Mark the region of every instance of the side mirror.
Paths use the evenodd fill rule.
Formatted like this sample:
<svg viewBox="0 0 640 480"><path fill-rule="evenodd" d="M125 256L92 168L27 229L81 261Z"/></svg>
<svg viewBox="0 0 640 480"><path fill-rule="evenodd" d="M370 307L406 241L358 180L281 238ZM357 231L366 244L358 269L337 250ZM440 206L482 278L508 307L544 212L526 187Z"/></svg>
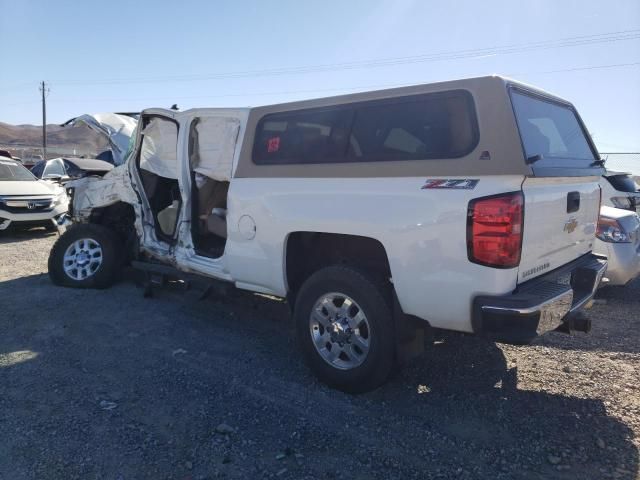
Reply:
<svg viewBox="0 0 640 480"><path fill-rule="evenodd" d="M545 157L541 154L536 154L527 158L527 164L532 164L539 161L543 159Z"/></svg>
<svg viewBox="0 0 640 480"><path fill-rule="evenodd" d="M55 174L49 174L42 178L44 179L52 181L58 183L63 183L70 180L70 177L65 175Z"/></svg>

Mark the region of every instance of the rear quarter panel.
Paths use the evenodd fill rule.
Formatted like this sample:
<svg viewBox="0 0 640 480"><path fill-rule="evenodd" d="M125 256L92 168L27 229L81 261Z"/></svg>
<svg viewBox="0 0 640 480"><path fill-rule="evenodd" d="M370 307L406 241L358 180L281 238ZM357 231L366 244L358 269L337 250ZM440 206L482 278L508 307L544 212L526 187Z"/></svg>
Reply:
<svg viewBox="0 0 640 480"><path fill-rule="evenodd" d="M516 288L518 269L495 269L471 263L467 258L466 231L467 208L469 200L483 196L520 190L523 175L477 177L479 181L474 190L444 189L422 189L426 177L378 178L259 178L237 178L232 181L229 195L228 226L228 240L225 255L226 267L239 285L282 296L287 294L287 285L285 260L286 240L291 233L301 231L336 233L366 236L380 241L384 247L391 267L392 279L403 312L425 319L434 327L471 332L471 304L474 297L481 294L504 294ZM238 225L241 216L251 216L256 224L255 238L248 239L241 235Z"/></svg>

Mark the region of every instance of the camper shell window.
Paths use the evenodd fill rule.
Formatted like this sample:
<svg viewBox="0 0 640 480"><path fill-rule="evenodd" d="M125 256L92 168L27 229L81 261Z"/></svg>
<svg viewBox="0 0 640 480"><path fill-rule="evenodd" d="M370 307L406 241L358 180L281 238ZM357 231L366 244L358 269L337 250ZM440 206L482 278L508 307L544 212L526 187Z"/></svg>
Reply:
<svg viewBox="0 0 640 480"><path fill-rule="evenodd" d="M588 169L596 166L597 154L578 115L570 104L559 101L517 88L511 88L510 95L522 143L526 162L532 165L534 169Z"/></svg>
<svg viewBox="0 0 640 480"><path fill-rule="evenodd" d="M472 96L467 90L450 91L355 103L337 106L270 114L262 118L257 127L253 151L253 161L257 164L305 164L439 159L458 158L466 155L474 149L478 141L478 127Z"/></svg>
<svg viewBox="0 0 640 480"><path fill-rule="evenodd" d="M267 115L259 124L257 130L254 149L254 162L258 164L290 164L334 162L343 160L347 144L348 132L353 114L351 110L344 108L334 108L330 109L316 109Z"/></svg>

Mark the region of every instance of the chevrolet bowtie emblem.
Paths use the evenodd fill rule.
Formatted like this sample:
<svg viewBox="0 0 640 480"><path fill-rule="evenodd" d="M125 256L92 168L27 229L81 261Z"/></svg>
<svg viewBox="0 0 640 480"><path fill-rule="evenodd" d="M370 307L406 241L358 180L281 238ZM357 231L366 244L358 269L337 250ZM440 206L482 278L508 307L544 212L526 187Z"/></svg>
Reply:
<svg viewBox="0 0 640 480"><path fill-rule="evenodd" d="M565 223L564 227L564 231L570 234L570 233L574 232L578 225L577 219L573 218L572 218Z"/></svg>

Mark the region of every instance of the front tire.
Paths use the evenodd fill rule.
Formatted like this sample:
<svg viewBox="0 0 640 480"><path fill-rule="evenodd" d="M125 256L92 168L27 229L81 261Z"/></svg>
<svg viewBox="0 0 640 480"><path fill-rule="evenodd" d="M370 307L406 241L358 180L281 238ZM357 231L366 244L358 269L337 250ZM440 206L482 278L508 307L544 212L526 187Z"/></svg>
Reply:
<svg viewBox="0 0 640 480"><path fill-rule="evenodd" d="M386 381L394 365L395 351L394 330L390 304L390 289L366 273L348 266L337 265L323 268L312 275L303 283L295 302L294 315L299 343L307 363L319 379L330 386L349 393L361 393L375 389Z"/></svg>
<svg viewBox="0 0 640 480"><path fill-rule="evenodd" d="M122 248L120 240L113 231L103 226L94 224L78 224L71 227L57 239L50 253L48 263L49 276L54 284L61 286L80 288L107 288L114 283L123 265Z"/></svg>

